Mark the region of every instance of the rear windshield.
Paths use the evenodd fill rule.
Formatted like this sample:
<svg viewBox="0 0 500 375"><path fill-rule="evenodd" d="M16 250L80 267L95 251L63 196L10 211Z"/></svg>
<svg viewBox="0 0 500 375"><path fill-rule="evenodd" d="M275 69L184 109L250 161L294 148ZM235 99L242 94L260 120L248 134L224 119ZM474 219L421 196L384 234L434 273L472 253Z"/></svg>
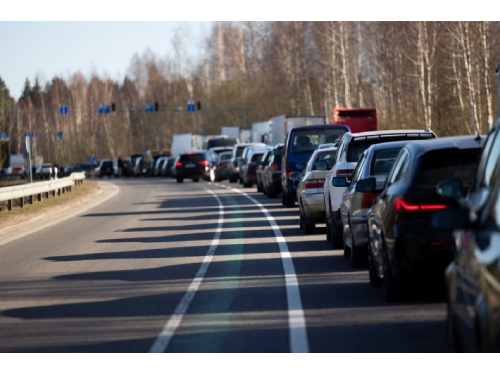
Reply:
<svg viewBox="0 0 500 375"><path fill-rule="evenodd" d="M174 164L175 160L175 158L169 158L167 163L167 167L171 166L170 167Z"/></svg>
<svg viewBox="0 0 500 375"><path fill-rule="evenodd" d="M387 175L391 169L394 163L396 157L399 153L402 147L397 148L381 150L375 152L373 156L371 165L370 170L370 175Z"/></svg>
<svg viewBox="0 0 500 375"><path fill-rule="evenodd" d="M231 154L221 154L220 156L220 160L230 160L232 156Z"/></svg>
<svg viewBox="0 0 500 375"><path fill-rule="evenodd" d="M264 153L259 153L261 154L254 154L252 157L252 161L262 161L262 159L264 155Z"/></svg>
<svg viewBox="0 0 500 375"><path fill-rule="evenodd" d="M312 153L318 148L320 144L331 143L342 137L342 136L347 130L339 128L341 129L307 129L301 130L294 132L292 143L292 153Z"/></svg>
<svg viewBox="0 0 500 375"><path fill-rule="evenodd" d="M244 149L248 146L243 146L241 147L237 147L236 153L236 157L241 157L244 151Z"/></svg>
<svg viewBox="0 0 500 375"><path fill-rule="evenodd" d="M475 170L481 154L481 149L477 150L456 150L445 152L427 154L423 158L419 168L415 185L418 189L427 190L435 190L438 183L446 179L453 178L460 178L465 191L468 190L472 183Z"/></svg>
<svg viewBox="0 0 500 375"><path fill-rule="evenodd" d="M327 152L322 152L318 154L315 162L326 160L328 164L328 169L329 169L333 166L333 162L336 152L336 150L332 150Z"/></svg>
<svg viewBox="0 0 500 375"><path fill-rule="evenodd" d="M102 166L105 167L110 167L112 166L112 162L106 161L108 162L103 162Z"/></svg>
<svg viewBox="0 0 500 375"><path fill-rule="evenodd" d="M229 146L227 147L234 146L237 142L235 138L228 138L226 139L216 139L208 140L206 149L209 149L215 147L224 147Z"/></svg>
<svg viewBox="0 0 500 375"><path fill-rule="evenodd" d="M180 160L179 161L184 163L187 162L192 162L196 163L202 161L206 159L204 154L202 153L196 153L194 154L185 154L180 156Z"/></svg>
<svg viewBox="0 0 500 375"><path fill-rule="evenodd" d="M375 138L370 140L356 141L354 140L349 143L347 151L347 162L358 162L360 158L364 151L374 144L393 142L398 141L407 140L406 136L402 137L394 136L393 137L389 137Z"/></svg>

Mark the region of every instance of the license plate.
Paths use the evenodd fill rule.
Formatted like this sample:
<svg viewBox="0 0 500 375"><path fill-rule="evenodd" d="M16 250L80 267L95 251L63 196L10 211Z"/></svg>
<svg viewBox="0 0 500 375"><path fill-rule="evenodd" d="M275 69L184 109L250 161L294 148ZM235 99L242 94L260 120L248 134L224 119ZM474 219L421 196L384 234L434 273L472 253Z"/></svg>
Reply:
<svg viewBox="0 0 500 375"><path fill-rule="evenodd" d="M196 165L197 164L191 163L187 163L186 166L186 168L194 168Z"/></svg>

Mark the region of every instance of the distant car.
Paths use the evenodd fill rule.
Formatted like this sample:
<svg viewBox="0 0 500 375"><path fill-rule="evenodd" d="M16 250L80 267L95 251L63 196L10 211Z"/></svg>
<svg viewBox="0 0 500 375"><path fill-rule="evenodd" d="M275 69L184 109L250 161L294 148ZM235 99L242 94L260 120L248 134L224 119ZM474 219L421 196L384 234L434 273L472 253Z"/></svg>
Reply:
<svg viewBox="0 0 500 375"><path fill-rule="evenodd" d="M12 167L12 174L13 176L17 176L21 178L24 176L25 172L25 167L21 165L16 165Z"/></svg>
<svg viewBox="0 0 500 375"><path fill-rule="evenodd" d="M91 177L94 167L92 164L84 163L79 163L81 164L77 164L74 169L74 172L85 172L85 176L87 177Z"/></svg>
<svg viewBox="0 0 500 375"><path fill-rule="evenodd" d="M455 210L460 206L458 202L439 196L437 190L437 184L444 179L457 178L461 180L463 196L467 194L474 179L474 175L482 150L484 139L471 136L461 136L413 142L409 142L400 152L385 183L384 188L368 213L370 277L372 286L383 283L386 301L395 301L409 296L415 283L443 283L445 267L453 260L452 249L453 241L452 232L448 230L434 230L431 224L433 214L440 211ZM376 192L376 179L371 177L357 183L364 185L363 192Z"/></svg>
<svg viewBox="0 0 500 375"><path fill-rule="evenodd" d="M263 184L263 189L266 194L269 198L275 198L282 191L281 178L281 165L282 155L284 144L278 144L271 150L272 154L269 161L268 166L264 171Z"/></svg>
<svg viewBox="0 0 500 375"><path fill-rule="evenodd" d="M269 146L264 148L250 148L246 156L244 164L242 166L241 175L242 173L243 185L245 187L252 187L255 182L256 184L256 170L264 155L269 150Z"/></svg>
<svg viewBox="0 0 500 375"><path fill-rule="evenodd" d="M205 149L208 150L215 147L228 147L232 148L234 145L239 143L237 138L233 137L229 137L225 135L222 135L218 136L213 136L207 137L207 138L204 143Z"/></svg>
<svg viewBox="0 0 500 375"><path fill-rule="evenodd" d="M154 176L160 176L161 174L161 169L164 162L167 162L168 158L169 157L164 156L157 158L154 168Z"/></svg>
<svg viewBox="0 0 500 375"><path fill-rule="evenodd" d="M263 192L263 188L264 184L263 181L264 177L264 173L272 156L272 150L273 149L269 148L268 149L264 154L261 161L257 162L256 173L256 177L257 191L259 192Z"/></svg>
<svg viewBox="0 0 500 375"><path fill-rule="evenodd" d="M193 182L197 182L201 179L204 179L213 182L215 181L215 167L217 162L217 158L215 154L206 150L202 150L200 151L194 151L180 155L175 165L175 175L178 183L182 183L184 179L188 178L193 180Z"/></svg>
<svg viewBox="0 0 500 375"><path fill-rule="evenodd" d="M300 225L300 229L304 230L305 234L311 234L315 233L315 227L316 223L325 221L325 210L323 192L323 187L327 171L331 168L337 148L321 148L313 152L306 165L302 173L296 172L290 175L290 178L298 183L297 190L297 199L299 207Z"/></svg>
<svg viewBox="0 0 500 375"><path fill-rule="evenodd" d="M232 154L233 147L212 147L214 148L210 148L209 151L215 153L217 155L218 155L224 152L231 152Z"/></svg>
<svg viewBox="0 0 500 375"><path fill-rule="evenodd" d="M114 177L115 175L115 170L113 164L113 160L111 159L104 159L100 161L99 170L99 178L101 178L105 176L110 177Z"/></svg>
<svg viewBox="0 0 500 375"><path fill-rule="evenodd" d="M267 146L263 143L241 143L233 145L233 152L232 157L230 163L230 173L229 182L238 182L240 177L239 168L240 164L239 163L243 156L244 150L248 147L263 147Z"/></svg>
<svg viewBox="0 0 500 375"><path fill-rule="evenodd" d="M36 175L37 179L47 179L51 178L53 169L53 167L51 163L43 163L39 165L36 170Z"/></svg>
<svg viewBox="0 0 500 375"><path fill-rule="evenodd" d="M172 168L175 164L175 157L169 157L166 163L163 164L161 171L161 175L164 177L171 177L172 173Z"/></svg>
<svg viewBox="0 0 500 375"><path fill-rule="evenodd" d="M223 152L218 155L218 157L215 172L216 172L215 181L221 181L227 179L229 179L230 171L229 173L230 162L232 155L232 151L230 152Z"/></svg>

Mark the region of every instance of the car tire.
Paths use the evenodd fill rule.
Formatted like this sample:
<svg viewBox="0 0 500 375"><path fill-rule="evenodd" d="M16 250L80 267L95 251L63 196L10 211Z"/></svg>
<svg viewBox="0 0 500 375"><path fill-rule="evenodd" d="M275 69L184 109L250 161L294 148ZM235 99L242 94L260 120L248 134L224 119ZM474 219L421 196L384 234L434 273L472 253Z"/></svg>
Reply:
<svg viewBox="0 0 500 375"><path fill-rule="evenodd" d="M299 228L302 230L304 230L304 226L302 214L299 211Z"/></svg>
<svg viewBox="0 0 500 375"><path fill-rule="evenodd" d="M193 182L199 182L200 179L198 178L193 178Z"/></svg>
<svg viewBox="0 0 500 375"><path fill-rule="evenodd" d="M327 242L331 242L331 227L328 217L326 220L326 238Z"/></svg>
<svg viewBox="0 0 500 375"><path fill-rule="evenodd" d="M294 207L295 205L295 194L291 193L287 193L283 192L284 196L285 207L290 208Z"/></svg>
<svg viewBox="0 0 500 375"><path fill-rule="evenodd" d="M178 183L182 183L183 182L183 178L178 178L180 177L176 178L177 182Z"/></svg>
<svg viewBox="0 0 500 375"><path fill-rule="evenodd" d="M229 182L232 183L234 183L238 181L238 178L233 176L233 174L231 174L229 178Z"/></svg>
<svg viewBox="0 0 500 375"><path fill-rule="evenodd" d="M355 245L354 239L352 233L352 231L350 231L351 235L351 265L355 268L361 268L366 267L367 260L365 254L364 249L359 247Z"/></svg>
<svg viewBox="0 0 500 375"><path fill-rule="evenodd" d="M343 254L345 258L350 258L351 256L351 248L346 245L345 237L346 237L344 232L343 237Z"/></svg>
<svg viewBox="0 0 500 375"><path fill-rule="evenodd" d="M276 198L277 195L274 189L270 185L267 190L267 197L270 198Z"/></svg>
<svg viewBox="0 0 500 375"><path fill-rule="evenodd" d="M369 273L369 277L370 285L373 287L381 287L383 284L383 279L381 279L378 275L376 271L376 265L370 250L370 247L368 247L368 253Z"/></svg>
<svg viewBox="0 0 500 375"><path fill-rule="evenodd" d="M263 190L262 186L260 185L262 184L257 183L257 192L262 192Z"/></svg>
<svg viewBox="0 0 500 375"><path fill-rule="evenodd" d="M395 302L400 301L407 297L409 292L407 284L404 280L399 280L394 277L388 258L387 252L383 241L383 255L384 259L383 274L384 274L383 281L384 292L385 298L387 302Z"/></svg>

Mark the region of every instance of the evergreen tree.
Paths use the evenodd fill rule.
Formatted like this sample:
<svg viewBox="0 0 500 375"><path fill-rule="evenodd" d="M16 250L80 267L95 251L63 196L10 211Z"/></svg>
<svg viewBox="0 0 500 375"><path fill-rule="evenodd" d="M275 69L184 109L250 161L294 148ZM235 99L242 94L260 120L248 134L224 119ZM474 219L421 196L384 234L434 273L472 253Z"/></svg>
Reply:
<svg viewBox="0 0 500 375"><path fill-rule="evenodd" d="M25 85L23 90L22 95L21 97L24 99L28 98L31 95L32 91L30 82L28 78L26 78Z"/></svg>

